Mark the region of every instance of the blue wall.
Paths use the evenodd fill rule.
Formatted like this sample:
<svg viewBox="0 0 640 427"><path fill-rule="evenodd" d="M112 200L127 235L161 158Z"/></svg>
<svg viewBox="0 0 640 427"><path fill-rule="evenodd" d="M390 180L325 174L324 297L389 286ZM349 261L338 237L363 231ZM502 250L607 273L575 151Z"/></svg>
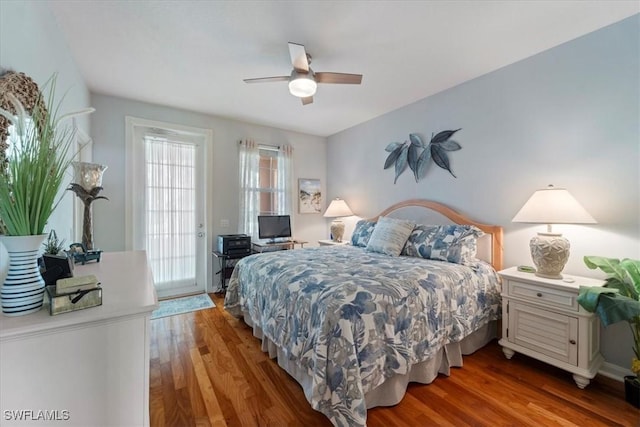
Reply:
<svg viewBox="0 0 640 427"><path fill-rule="evenodd" d="M544 231L544 226L511 223L511 219L534 191L549 184L568 189L599 222L595 225L562 225L553 227L570 239L572 254L565 273L599 277L596 272L586 269L581 259L585 255L640 258L640 67L639 62L640 14L414 103L328 138L328 197L343 197L358 216L372 217L394 202L411 198L422 198L441 201L479 221L503 225L505 231L504 266L531 264L528 241L538 231ZM449 154L456 178L432 164L424 179L416 183L410 172L406 172L393 184L393 170L382 170L387 153L383 149L389 142L406 140L412 131L429 138L433 132L461 128L455 139L463 146L462 150ZM626 324L617 324L603 332L601 349L607 361L627 369L631 359L631 338Z"/></svg>

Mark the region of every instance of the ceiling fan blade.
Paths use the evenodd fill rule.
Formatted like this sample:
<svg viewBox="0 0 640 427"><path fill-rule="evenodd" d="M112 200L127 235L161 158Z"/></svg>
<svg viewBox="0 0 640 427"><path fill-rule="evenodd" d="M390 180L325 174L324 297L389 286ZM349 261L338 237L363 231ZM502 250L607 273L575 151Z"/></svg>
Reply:
<svg viewBox="0 0 640 427"><path fill-rule="evenodd" d="M315 72L315 79L317 83L344 84L361 84L362 79L362 75L358 74L337 73L329 72Z"/></svg>
<svg viewBox="0 0 640 427"><path fill-rule="evenodd" d="M257 83L274 82L285 81L289 81L290 77L291 76L276 76L274 77L255 78L251 79L244 79L245 84L246 83Z"/></svg>
<svg viewBox="0 0 640 427"><path fill-rule="evenodd" d="M294 69L298 71L309 72L309 65L306 51L304 46L300 44L289 42L288 45L292 64Z"/></svg>
<svg viewBox="0 0 640 427"><path fill-rule="evenodd" d="M303 105L307 105L308 104L313 103L313 97L311 96L309 97L302 97L301 100Z"/></svg>

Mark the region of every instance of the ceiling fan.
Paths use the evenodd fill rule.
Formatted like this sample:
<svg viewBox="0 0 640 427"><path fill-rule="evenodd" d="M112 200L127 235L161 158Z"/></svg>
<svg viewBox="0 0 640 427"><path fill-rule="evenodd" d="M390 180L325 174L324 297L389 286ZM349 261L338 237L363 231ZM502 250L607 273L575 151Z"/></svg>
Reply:
<svg viewBox="0 0 640 427"><path fill-rule="evenodd" d="M311 55L307 53L304 46L300 44L289 42L288 44L293 70L289 76L282 76L246 79L243 81L247 83L256 83L288 81L289 90L292 95L301 98L303 106L313 102L313 96L316 92L318 83L343 84L361 84L362 78L362 74L354 74L327 72L314 72L310 67L311 59Z"/></svg>

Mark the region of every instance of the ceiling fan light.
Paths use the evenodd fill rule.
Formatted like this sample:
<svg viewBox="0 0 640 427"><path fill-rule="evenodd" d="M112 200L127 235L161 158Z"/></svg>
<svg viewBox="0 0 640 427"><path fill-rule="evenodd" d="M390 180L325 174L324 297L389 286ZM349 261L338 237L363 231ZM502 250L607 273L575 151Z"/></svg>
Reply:
<svg viewBox="0 0 640 427"><path fill-rule="evenodd" d="M316 92L317 88L317 84L311 75L305 74L296 73L296 76L290 80L289 85L289 89L291 94L297 97L303 98L313 96Z"/></svg>

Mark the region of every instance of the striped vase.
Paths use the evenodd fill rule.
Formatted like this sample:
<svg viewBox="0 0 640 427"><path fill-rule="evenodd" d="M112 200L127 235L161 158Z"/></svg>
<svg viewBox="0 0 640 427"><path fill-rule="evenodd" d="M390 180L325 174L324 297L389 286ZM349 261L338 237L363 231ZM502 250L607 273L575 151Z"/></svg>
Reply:
<svg viewBox="0 0 640 427"><path fill-rule="evenodd" d="M41 276L38 264L41 246L47 235L20 236L8 236L0 235L0 241L5 247L9 255L9 266L8 273L0 292L2 311L5 316L19 316L36 312L42 308L44 296L45 284Z"/></svg>

